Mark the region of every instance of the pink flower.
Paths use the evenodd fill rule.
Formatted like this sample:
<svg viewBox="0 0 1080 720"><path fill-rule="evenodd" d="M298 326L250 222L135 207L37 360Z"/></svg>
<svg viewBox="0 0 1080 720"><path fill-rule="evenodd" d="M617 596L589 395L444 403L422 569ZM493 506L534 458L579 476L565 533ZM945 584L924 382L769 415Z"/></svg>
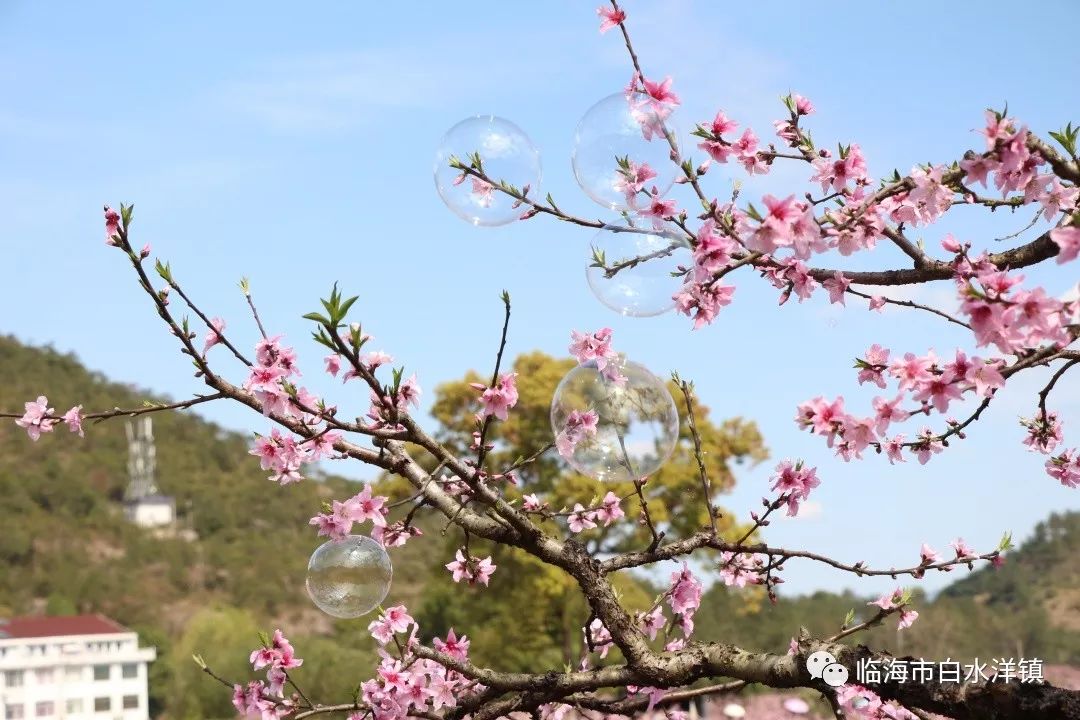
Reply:
<svg viewBox="0 0 1080 720"><path fill-rule="evenodd" d="M82 405L74 406L64 414L63 419L72 433L77 433L80 437L84 437L84 432L82 426L83 415L82 412Z"/></svg>
<svg viewBox="0 0 1080 720"><path fill-rule="evenodd" d="M333 377L337 377L341 367L341 356L335 353L333 353L326 356L324 360L326 372L330 374Z"/></svg>
<svg viewBox="0 0 1080 720"><path fill-rule="evenodd" d="M25 429L31 440L36 442L42 434L51 432L57 420L47 417L54 413L54 409L48 407L48 402L46 396L39 396L36 401L24 403L25 414L15 421L17 426Z"/></svg>
<svg viewBox="0 0 1080 720"><path fill-rule="evenodd" d="M649 636L650 640L654 640L659 630L663 629L666 623L662 607L658 605L647 614L641 615L642 630Z"/></svg>
<svg viewBox="0 0 1080 720"><path fill-rule="evenodd" d="M543 504L535 494L527 494L523 496L523 509L530 512L538 512L543 506Z"/></svg>
<svg viewBox="0 0 1080 720"><path fill-rule="evenodd" d="M317 527L317 536L326 536L335 541L339 541L344 539L349 535L353 522L344 518L336 513L317 514L309 520L309 525Z"/></svg>
<svg viewBox="0 0 1080 720"><path fill-rule="evenodd" d="M574 409L569 415L565 426L562 431L558 433L555 440L557 450L562 457L569 459L573 456L576 447L582 440L596 435L599 416L595 411L591 410L583 412Z"/></svg>
<svg viewBox="0 0 1080 720"><path fill-rule="evenodd" d="M202 354L205 357L209 349L221 342L221 336L226 326L225 322L221 317L216 317L211 320L211 326L208 330L205 339Z"/></svg>
<svg viewBox="0 0 1080 720"><path fill-rule="evenodd" d="M906 610L901 610L899 618L898 631L912 626L919 615L918 611L904 609Z"/></svg>
<svg viewBox="0 0 1080 720"><path fill-rule="evenodd" d="M409 378L400 384L398 391L397 404L398 412L406 412L408 404L419 408L419 403L422 392L415 373Z"/></svg>
<svg viewBox="0 0 1080 720"><path fill-rule="evenodd" d="M928 565L940 562L940 555L927 544L923 543L920 550L920 564Z"/></svg>
<svg viewBox="0 0 1080 720"><path fill-rule="evenodd" d="M416 621L409 615L404 605L397 605L386 610L378 618L369 624L368 629L377 642L384 645L390 641L395 634L407 631Z"/></svg>
<svg viewBox="0 0 1080 720"><path fill-rule="evenodd" d="M463 550L459 548L456 553L455 560L445 566L452 574L454 582L460 582L464 580L472 585L479 583L487 586L490 578L497 566L493 564L490 556L481 560L463 555Z"/></svg>
<svg viewBox="0 0 1080 720"><path fill-rule="evenodd" d="M987 187L987 176L997 168L998 164L994 159L978 156L970 159L961 160L959 166L964 172L969 183L980 183L984 188Z"/></svg>
<svg viewBox="0 0 1080 720"><path fill-rule="evenodd" d="M801 462L793 463L789 460L785 460L778 464L775 473L772 478L774 482L771 488L787 495L787 515L792 516L797 515L800 501L808 498L810 491L819 485L820 481L816 475L816 468L806 468Z"/></svg>
<svg viewBox="0 0 1080 720"><path fill-rule="evenodd" d="M642 82L647 93L655 102L666 105L677 106L680 102L679 98L671 89L672 81L672 77L667 77L659 83L642 78Z"/></svg>
<svg viewBox="0 0 1080 720"><path fill-rule="evenodd" d="M669 604L673 612L677 614L692 613L699 607L702 595L702 584L697 580L684 562L681 570L674 572L671 576L672 584L669 597Z"/></svg>
<svg viewBox="0 0 1080 720"><path fill-rule="evenodd" d="M453 628L450 628L444 641L438 638L434 638L433 643L436 650L462 661L466 660L470 644L470 642L464 634L459 639L455 633Z"/></svg>
<svg viewBox="0 0 1080 720"><path fill-rule="evenodd" d="M592 529L598 527L594 521L594 514L586 511L580 502L574 505L573 511L568 517L568 527L572 532L577 533L587 529Z"/></svg>
<svg viewBox="0 0 1080 720"><path fill-rule="evenodd" d="M613 644L613 641L610 633L599 618L595 618L587 627L583 628L587 641L594 648L600 651L600 658L605 659Z"/></svg>
<svg viewBox="0 0 1080 720"><path fill-rule="evenodd" d="M594 513L594 518L598 521L603 522L605 527L610 526L614 521L626 516L621 507L620 500L613 491L608 491L602 501L601 505Z"/></svg>
<svg viewBox="0 0 1080 720"><path fill-rule="evenodd" d="M1063 264L1077 258L1080 253L1080 227L1077 226L1057 227L1049 233L1051 239L1059 248L1056 260L1057 264Z"/></svg>
<svg viewBox="0 0 1080 720"><path fill-rule="evenodd" d="M735 290L735 286L725 286L718 282L709 281L702 283L690 281L683 286L680 292L673 296L678 312L693 318L695 330L712 323L719 313L720 308L730 305Z"/></svg>
<svg viewBox="0 0 1080 720"><path fill-rule="evenodd" d="M937 454L943 451L944 446L940 439L928 428L923 428L918 435L913 445L918 460L920 464L926 464L933 454Z"/></svg>
<svg viewBox="0 0 1080 720"><path fill-rule="evenodd" d="M903 445L905 441L905 434L898 434L898 435L886 441L883 446L890 464L897 462L905 462L902 455Z"/></svg>
<svg viewBox="0 0 1080 720"><path fill-rule="evenodd" d="M839 270L834 273L833 277L823 281L822 285L828 291L831 303L845 304L844 295L851 282Z"/></svg>
<svg viewBox="0 0 1080 720"><path fill-rule="evenodd" d="M962 538L958 538L949 545L955 550L956 558L959 559L974 557L976 554L974 550L968 546Z"/></svg>
<svg viewBox="0 0 1080 720"><path fill-rule="evenodd" d="M293 647L278 628L273 635L272 646L277 655L277 665L284 669L290 669L301 666L304 660L295 657L295 652Z"/></svg>
<svg viewBox="0 0 1080 720"><path fill-rule="evenodd" d="M1080 458L1075 449L1070 449L1055 457L1048 459L1045 464L1045 471L1050 477L1059 481L1063 486L1073 488L1080 487Z"/></svg>
<svg viewBox="0 0 1080 720"><path fill-rule="evenodd" d="M616 9L612 7L602 6L596 10L601 19L599 32L604 33L622 24L626 17L626 13L621 9Z"/></svg>
<svg viewBox="0 0 1080 720"><path fill-rule="evenodd" d="M875 295L869 299L869 309L879 311L883 308L886 303L886 299L884 297Z"/></svg>
<svg viewBox="0 0 1080 720"><path fill-rule="evenodd" d="M361 523L369 520L378 525L385 525L384 506L388 498L380 496L373 496L371 485L365 485L361 492L350 498L343 503L335 503L335 513L341 517L357 523Z"/></svg>
<svg viewBox="0 0 1080 720"><path fill-rule="evenodd" d="M482 179L473 177L471 185L471 193L477 204L484 208L488 208L493 204L494 198L494 186L490 183Z"/></svg>
<svg viewBox="0 0 1080 720"><path fill-rule="evenodd" d="M887 366L890 352L887 348L883 348L876 343L867 350L863 359L863 363L859 368L859 372L857 376L857 381L861 385L868 381L872 382L880 388L885 388L886 384L881 371Z"/></svg>
<svg viewBox="0 0 1080 720"><path fill-rule="evenodd" d="M814 108L810 100L798 94L794 94L793 98L797 114L800 115L808 115L814 113Z"/></svg>
<svg viewBox="0 0 1080 720"><path fill-rule="evenodd" d="M507 373L502 375L494 386L490 388L479 384L473 384L474 388L482 390L481 402L483 407L479 417L486 417L493 416L502 421L507 420L509 409L515 406L518 401L518 392L516 386L516 379L517 373Z"/></svg>
<svg viewBox="0 0 1080 720"><path fill-rule="evenodd" d="M657 173L651 168L647 162L638 165L631 159L627 159L627 169L619 168L619 175L615 183L615 189L623 193L629 201L633 201L633 196L641 192L649 181L657 177Z"/></svg>
<svg viewBox="0 0 1080 720"><path fill-rule="evenodd" d="M113 246L117 246L118 242L115 238L120 232L120 228L121 218L120 214L107 205L104 209L105 227L105 241L107 245Z"/></svg>
<svg viewBox="0 0 1080 720"><path fill-rule="evenodd" d="M877 606L883 611L889 611L898 607L903 596L903 592L902 588L896 588L895 590L881 595L877 600L866 604Z"/></svg>

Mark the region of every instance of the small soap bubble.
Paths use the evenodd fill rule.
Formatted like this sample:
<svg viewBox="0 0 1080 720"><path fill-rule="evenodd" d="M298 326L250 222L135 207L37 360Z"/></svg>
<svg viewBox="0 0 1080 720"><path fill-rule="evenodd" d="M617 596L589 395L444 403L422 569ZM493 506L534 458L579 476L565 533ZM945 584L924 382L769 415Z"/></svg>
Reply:
<svg viewBox="0 0 1080 720"><path fill-rule="evenodd" d="M484 115L465 119L451 128L441 140L436 155L434 174L437 191L443 201L455 214L474 225L493 226L507 224L519 218L528 208L524 206L514 207L515 199L495 188L494 184L503 181L524 193L528 187L528 198L537 198L542 175L539 152L527 134L512 122L493 115ZM449 165L452 157L469 166L474 153L480 156L482 171L490 183L471 175L463 175L463 171Z"/></svg>
<svg viewBox="0 0 1080 720"><path fill-rule="evenodd" d="M623 211L649 205L646 195L656 188L658 197L664 195L672 186L679 170L670 157L672 151L664 132L670 132L673 139L679 137L671 107L657 104L640 93L616 93L597 102L580 120L575 133L571 160L575 178L585 194L605 208Z"/></svg>
<svg viewBox="0 0 1080 720"><path fill-rule="evenodd" d="M368 537L360 535L350 535L341 540L331 540L318 547L311 556L308 566L306 585L309 596L319 609L332 616L345 619L357 618L367 614L378 607L388 594L392 577L392 567L390 559L382 545Z"/></svg>
<svg viewBox="0 0 1080 720"><path fill-rule="evenodd" d="M656 472L670 456L678 440L679 420L675 402L665 383L640 364L620 358L616 362L626 382L616 383L603 375L594 360L580 365L567 374L556 389L551 406L551 422L557 441L563 440L560 453L579 473L606 482L635 481ZM596 413L595 431L575 432L574 419L585 413Z"/></svg>
<svg viewBox="0 0 1080 720"><path fill-rule="evenodd" d="M624 220L611 224L597 232L592 241L588 257L587 278L590 289L601 303L624 316L647 317L659 315L675 308L674 295L679 292L684 282L684 278L672 274L693 266L693 258L687 242L680 233L666 228L636 227ZM603 258L603 267L599 266L598 258Z"/></svg>

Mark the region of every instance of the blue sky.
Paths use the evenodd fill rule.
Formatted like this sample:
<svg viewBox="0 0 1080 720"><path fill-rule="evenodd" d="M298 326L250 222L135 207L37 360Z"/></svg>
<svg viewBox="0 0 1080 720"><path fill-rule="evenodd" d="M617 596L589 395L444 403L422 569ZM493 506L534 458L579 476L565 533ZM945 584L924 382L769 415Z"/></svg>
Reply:
<svg viewBox="0 0 1080 720"><path fill-rule="evenodd" d="M1026 374L1000 396L966 439L927 465L889 465L878 457L847 465L792 423L796 404L815 395L844 395L867 409L871 393L858 390L850 361L874 342L919 353L968 345L964 335L919 314L828 307L822 297L776 309L776 292L748 273L739 277L735 303L709 328L692 333L685 318L622 319L593 300L583 276L591 233L542 219L492 229L468 227L441 205L431 181L432 157L444 130L468 115L491 112L525 128L543 153L544 185L568 211L605 217L573 184L568 155L576 121L595 101L625 86L630 68L616 33L598 37L593 3L323 3L298 10L294 3L41 3L8 0L0 5L0 178L7 218L0 256L0 331L74 352L92 368L178 398L200 388L118 256L101 243L101 204L136 203L134 239L169 261L186 290L246 344L257 338L236 283L248 275L264 321L297 345L311 388L360 405L319 372L321 355L300 318L335 281L361 297L355 308L377 344L418 373L426 392L470 368L490 368L501 318L499 291L506 287L515 302L509 351L565 354L570 328L614 327L617 346L661 375L679 369L717 417L743 415L758 420L775 458L800 457L818 467L822 482L805 517L773 523L768 540L876 565L912 564L923 541L942 549L959 534L979 550L989 549L1006 529L1022 538L1051 511L1080 509L1080 496L1044 476L1041 458L1023 451L1016 416L1029 413L1045 375ZM1012 3L902 3L713 3L629 2L629 24L648 75L674 75L684 130L720 109L765 137L780 114L779 95L797 90L818 106L808 125L820 146L859 141L876 177L926 161L950 161L977 144L983 109L1008 101L1010 110L1040 133L1080 119L1080 102L1062 88L1061 69L1080 67L1080 47L1019 30ZM933 248L946 230L986 247L1031 219L960 210L922 236ZM787 591L851 588L853 578L807 563L789 564ZM806 191L806 167L788 166L746 184L742 197ZM725 504L744 516L766 492L771 463L738 473L739 485ZM1080 444L1080 409L1075 378L1060 384L1055 401L1072 445ZM215 406L204 415L236 429L265 430L261 419L235 407ZM1028 275L1059 295L1076 282L1075 266ZM904 259L884 245L842 267L893 266ZM1041 14L1064 26L1080 18L1074 2L1041 2ZM952 302L948 283L903 294L934 302ZM708 176L713 193L724 195L735 172L725 169ZM857 583L867 593L889 587L887 580ZM935 590L953 576L929 576L922 586Z"/></svg>

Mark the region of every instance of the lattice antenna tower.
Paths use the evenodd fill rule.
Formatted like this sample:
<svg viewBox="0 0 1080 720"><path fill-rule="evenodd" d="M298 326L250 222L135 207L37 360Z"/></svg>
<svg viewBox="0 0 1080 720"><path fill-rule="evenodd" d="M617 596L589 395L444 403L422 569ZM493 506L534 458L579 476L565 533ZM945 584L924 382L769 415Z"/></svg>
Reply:
<svg viewBox="0 0 1080 720"><path fill-rule="evenodd" d="M128 464L129 482L124 499L129 502L160 494L155 482L156 461L156 450L154 442L151 417L143 416L128 422L126 427L129 449Z"/></svg>

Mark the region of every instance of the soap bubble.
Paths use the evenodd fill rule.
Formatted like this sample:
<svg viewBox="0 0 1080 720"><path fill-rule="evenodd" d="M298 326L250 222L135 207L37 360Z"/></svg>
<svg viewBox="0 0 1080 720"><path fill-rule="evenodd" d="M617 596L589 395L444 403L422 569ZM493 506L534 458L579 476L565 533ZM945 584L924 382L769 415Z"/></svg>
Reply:
<svg viewBox="0 0 1080 720"><path fill-rule="evenodd" d="M618 385L602 375L595 361L584 363L571 370L558 385L552 401L550 418L557 440L571 439L566 448L559 452L578 472L602 481L617 482L638 480L653 473L661 467L673 451L679 436L679 419L675 403L665 383L642 366L621 357L615 362L626 381ZM595 432L575 433L574 418L591 411L597 415Z"/></svg>
<svg viewBox="0 0 1080 720"><path fill-rule="evenodd" d="M528 197L536 198L542 174L539 152L525 132L508 120L491 115L470 117L453 126L443 137L436 154L434 173L436 188L443 201L454 213L474 225L495 226L509 223L517 219L528 209L524 206L514 207L515 199L473 176L462 178L462 171L449 166L451 156L468 166L473 153L479 153L483 172L493 183L504 181L523 192L529 186Z"/></svg>
<svg viewBox="0 0 1080 720"><path fill-rule="evenodd" d="M625 93L616 93L601 100L585 113L576 129L571 160L574 174L579 185L590 198L606 208L624 210L647 204L643 195L633 192L628 196L628 174L647 164L656 177L638 176L639 181L630 191L650 191L655 185L659 195L664 195L671 187L680 169L670 159L671 148L661 129L662 124L677 138L678 134L670 108L645 100L646 96L636 93L628 100ZM626 158L632 165L622 168L616 158Z"/></svg>
<svg viewBox="0 0 1080 720"><path fill-rule="evenodd" d="M331 616L346 619L356 618L367 614L379 606L388 594L392 576L391 561L382 545L368 537L360 535L350 535L343 539L328 541L316 549L309 560L306 584L307 592L317 607Z"/></svg>
<svg viewBox="0 0 1080 720"><path fill-rule="evenodd" d="M586 273L589 286L594 295L606 306L625 316L648 317L663 314L676 306L673 296L682 288L683 278L671 274L682 268L692 267L693 263L689 245L680 233L664 228L657 230L637 228L648 232L627 232L631 225L626 221L609 225L599 231L592 240ZM643 259L639 264L623 267L609 278L604 268L594 266L597 253L602 253L606 269L614 269L630 260Z"/></svg>

